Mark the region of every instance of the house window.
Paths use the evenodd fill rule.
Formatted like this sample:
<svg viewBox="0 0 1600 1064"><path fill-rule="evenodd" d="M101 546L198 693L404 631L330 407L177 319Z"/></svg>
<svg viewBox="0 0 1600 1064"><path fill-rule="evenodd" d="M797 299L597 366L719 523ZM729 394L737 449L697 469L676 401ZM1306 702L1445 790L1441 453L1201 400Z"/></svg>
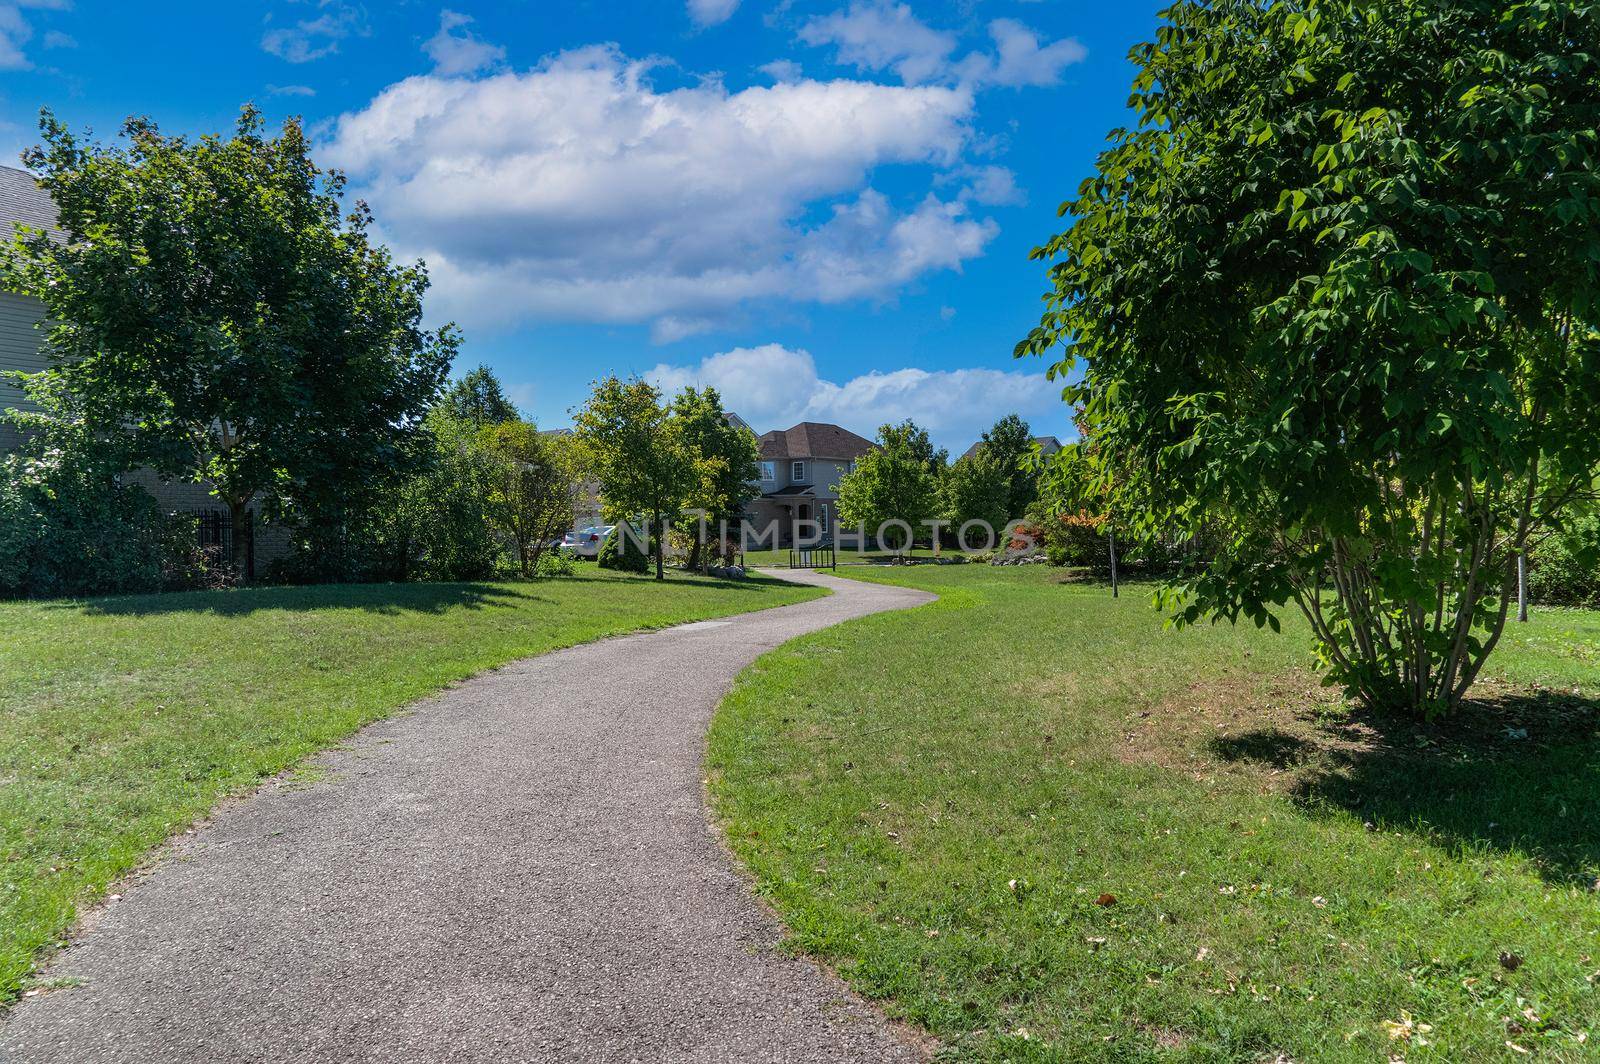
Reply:
<svg viewBox="0 0 1600 1064"><path fill-rule="evenodd" d="M857 470L857 463L855 460L851 460L848 464L846 472L854 474Z"/></svg>
<svg viewBox="0 0 1600 1064"><path fill-rule="evenodd" d="M828 508L826 504L818 506L818 523L819 533L825 536L828 532Z"/></svg>
<svg viewBox="0 0 1600 1064"><path fill-rule="evenodd" d="M768 461L764 461L760 463L760 477L763 482L772 482L776 480L775 463Z"/></svg>
<svg viewBox="0 0 1600 1064"><path fill-rule="evenodd" d="M792 462L791 473L791 480L796 483L804 483L806 480L805 463L801 461Z"/></svg>

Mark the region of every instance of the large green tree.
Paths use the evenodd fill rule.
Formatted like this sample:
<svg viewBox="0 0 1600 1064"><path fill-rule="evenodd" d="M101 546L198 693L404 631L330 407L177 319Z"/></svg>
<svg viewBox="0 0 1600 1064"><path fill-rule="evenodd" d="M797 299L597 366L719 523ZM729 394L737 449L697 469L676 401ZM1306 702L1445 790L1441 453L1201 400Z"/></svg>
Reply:
<svg viewBox="0 0 1600 1064"><path fill-rule="evenodd" d="M1199 577L1169 590L1180 620L1247 617L1276 625L1276 608L1293 602L1309 619L1331 678L1370 705L1434 714L1457 706L1502 635L1517 556L1593 489L1600 452L1600 336L1596 332L1600 250L1600 9L1568 0L1430 0L1422 2L1208 0L1171 6L1154 42L1134 49L1136 128L1116 131L1094 174L1063 208L1071 226L1035 253L1055 261L1045 317L1017 353L1043 353L1067 344L1053 374L1083 368L1067 399L1083 403L1115 485L1117 514L1147 538L1220 530L1222 545Z"/></svg>
<svg viewBox="0 0 1600 1064"><path fill-rule="evenodd" d="M46 111L41 121L43 143L24 157L58 207L63 240L39 233L19 237L7 258L7 285L39 297L48 309L52 385L70 393L89 433L118 443L131 461L149 465L161 476L208 484L241 528L251 500L268 493L289 498L301 515L356 508L393 481L419 456L417 425L439 391L458 342L453 328L423 329L422 300L428 281L422 265L402 266L369 238L371 218L364 206L342 215L343 177L317 168L297 121L270 137L257 110L245 108L232 137L167 137L145 118L124 124L123 142L110 146L79 139ZM235 535L233 564L243 569L246 537Z"/></svg>
<svg viewBox="0 0 1600 1064"><path fill-rule="evenodd" d="M576 413L576 432L599 482L606 515L620 524L642 517L648 520L658 580L664 579L664 524L679 514L695 484L694 460L668 407L663 405L660 391L646 380L625 380L612 376L597 382L587 403Z"/></svg>
<svg viewBox="0 0 1600 1064"><path fill-rule="evenodd" d="M842 477L839 488L839 518L842 524L860 526L873 536L889 522L903 522L912 529L912 538L905 538L903 530L892 527L884 531L894 533L893 549L908 549L919 528L938 514L940 478L947 455L933 448L927 432L909 421L881 426L876 437L878 446L857 461L855 470Z"/></svg>
<svg viewBox="0 0 1600 1064"><path fill-rule="evenodd" d="M718 392L710 387L700 390L687 386L673 401L671 411L680 438L693 463L692 484L685 498L686 507L703 511L703 520L709 529L720 529L723 522L736 527L747 504L760 493L759 444L749 429L729 420ZM696 534L689 563L690 569L699 567L704 537Z"/></svg>

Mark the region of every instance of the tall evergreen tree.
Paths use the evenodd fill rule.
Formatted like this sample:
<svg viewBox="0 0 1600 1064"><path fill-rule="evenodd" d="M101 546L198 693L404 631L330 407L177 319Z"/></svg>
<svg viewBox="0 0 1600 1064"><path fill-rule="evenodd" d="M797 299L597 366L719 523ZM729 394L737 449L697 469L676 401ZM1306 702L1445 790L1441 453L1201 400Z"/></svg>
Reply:
<svg viewBox="0 0 1600 1064"><path fill-rule="evenodd" d="M520 420L520 416L516 408L505 394L500 380L487 365L481 364L446 389L439 405L454 419L477 426L498 424Z"/></svg>

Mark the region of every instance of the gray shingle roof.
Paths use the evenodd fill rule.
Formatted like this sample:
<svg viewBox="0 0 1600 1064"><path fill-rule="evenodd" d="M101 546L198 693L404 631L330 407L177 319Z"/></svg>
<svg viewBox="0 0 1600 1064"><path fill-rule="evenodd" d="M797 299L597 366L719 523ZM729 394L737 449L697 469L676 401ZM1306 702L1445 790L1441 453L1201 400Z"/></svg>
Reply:
<svg viewBox="0 0 1600 1064"><path fill-rule="evenodd" d="M59 239L57 208L50 196L39 184L31 173L14 167L0 166L0 238L9 241L18 224L49 230Z"/></svg>

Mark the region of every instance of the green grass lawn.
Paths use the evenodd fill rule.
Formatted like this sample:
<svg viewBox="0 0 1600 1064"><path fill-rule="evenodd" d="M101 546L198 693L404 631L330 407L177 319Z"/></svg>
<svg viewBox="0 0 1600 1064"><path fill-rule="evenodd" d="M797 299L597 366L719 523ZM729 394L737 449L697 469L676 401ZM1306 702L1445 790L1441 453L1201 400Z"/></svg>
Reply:
<svg viewBox="0 0 1600 1064"><path fill-rule="evenodd" d="M673 576L664 584L585 567L574 577L527 583L379 585L262 589L64 602L0 603L0 941L0 1002L13 998L28 978L35 953L66 932L80 903L92 901L163 839L205 814L223 796L247 789L378 718L449 683L515 659L602 637L798 601L821 592L763 579L728 582Z"/></svg>
<svg viewBox="0 0 1600 1064"><path fill-rule="evenodd" d="M1113 601L1102 586L1064 584L1059 570L927 566L849 570L850 576L929 588L944 598L921 610L872 617L807 637L765 656L744 674L714 721L709 756L713 802L734 848L791 928L793 946L823 958L891 1013L930 1030L954 1058L1025 1060L1341 1061L1518 1059L1523 1049L1552 1060L1595 1059L1600 1034L1600 690L1600 613L1544 611L1509 632L1476 707L1451 728L1379 727L1348 712L1309 674L1305 627L1166 630L1139 586Z"/></svg>

